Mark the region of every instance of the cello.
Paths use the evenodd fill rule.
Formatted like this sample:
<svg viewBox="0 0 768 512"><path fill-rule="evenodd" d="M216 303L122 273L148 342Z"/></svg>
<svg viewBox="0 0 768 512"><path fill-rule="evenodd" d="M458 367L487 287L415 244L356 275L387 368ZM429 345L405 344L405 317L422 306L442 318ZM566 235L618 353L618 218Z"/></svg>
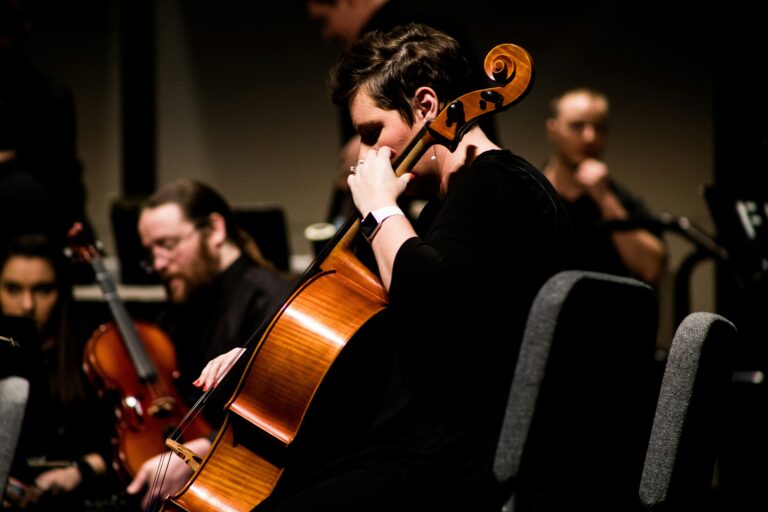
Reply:
<svg viewBox="0 0 768 512"><path fill-rule="evenodd" d="M113 440L115 451L113 466L124 477L132 478L146 460L164 451L164 440L182 426L182 419L190 412L178 394L173 378L177 373L175 349L173 343L159 327L149 322L131 319L105 266L101 253L96 246L79 240L82 236L82 226L76 223L68 233L70 252L81 260L91 264L96 280L115 320L99 326L86 343L83 356L83 368L101 396L115 395L116 434ZM208 435L212 430L201 415L186 422L183 434L196 438Z"/></svg>
<svg viewBox="0 0 768 512"><path fill-rule="evenodd" d="M221 511L231 512L250 510L270 495L283 475L287 453L296 441L309 409L331 367L355 333L386 307L388 301L386 291L377 276L355 256L354 248L360 229L360 220L355 215L343 225L299 280L295 290L263 328L251 338L256 344L250 351L247 367L226 407L225 420L208 454L196 467L193 476L179 492L165 500L162 510L206 512ZM427 122L394 164L396 175L408 172L432 144L441 144L454 151L464 134L482 117L503 111L522 99L532 86L533 64L529 54L517 45L505 44L493 48L485 60L486 75L501 85L466 94L449 103L433 121ZM259 443L242 442L246 438L257 438ZM197 459L182 450L181 457Z"/></svg>

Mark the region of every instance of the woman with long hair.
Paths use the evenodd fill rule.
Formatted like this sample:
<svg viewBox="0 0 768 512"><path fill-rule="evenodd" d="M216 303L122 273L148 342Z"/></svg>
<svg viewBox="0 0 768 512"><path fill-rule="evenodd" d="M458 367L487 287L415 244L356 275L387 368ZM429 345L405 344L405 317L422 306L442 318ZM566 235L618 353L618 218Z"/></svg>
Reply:
<svg viewBox="0 0 768 512"><path fill-rule="evenodd" d="M76 511L87 497L102 495L110 486L110 439L113 420L107 401L100 400L82 368L82 356L88 330L77 314L72 296L72 286L62 248L55 245L44 235L30 234L11 239L0 259L0 312L5 319L31 324L24 339L19 339L18 364L13 368L30 381L30 395L12 473L6 490L4 506L12 509L61 510L63 506Z"/></svg>

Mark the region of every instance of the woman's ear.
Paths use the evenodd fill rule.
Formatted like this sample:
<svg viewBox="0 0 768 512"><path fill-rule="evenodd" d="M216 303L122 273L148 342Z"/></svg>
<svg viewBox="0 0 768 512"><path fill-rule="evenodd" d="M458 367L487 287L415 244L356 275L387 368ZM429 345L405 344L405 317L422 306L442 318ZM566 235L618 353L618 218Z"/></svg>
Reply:
<svg viewBox="0 0 768 512"><path fill-rule="evenodd" d="M417 120L425 121L435 119L439 112L439 104L437 95L433 89L429 87L420 87L416 92L414 98L415 106L417 113Z"/></svg>

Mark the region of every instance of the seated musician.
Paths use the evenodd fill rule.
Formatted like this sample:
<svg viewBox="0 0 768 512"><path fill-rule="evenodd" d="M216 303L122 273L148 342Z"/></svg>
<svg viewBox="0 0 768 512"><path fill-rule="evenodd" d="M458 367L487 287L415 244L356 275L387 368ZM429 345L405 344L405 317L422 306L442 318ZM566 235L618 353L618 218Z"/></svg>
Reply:
<svg viewBox="0 0 768 512"><path fill-rule="evenodd" d="M547 136L553 149L542 170L563 199L574 227L575 239L572 262L574 268L637 278L653 286L658 286L666 266L668 252L660 224L653 222L656 217L641 198L616 181L604 160L609 124L609 102L606 94L593 89L580 87L567 90L553 99L550 105L550 114L546 122ZM639 226L632 229L608 229L612 222L620 223L624 221L638 222Z"/></svg>
<svg viewBox="0 0 768 512"><path fill-rule="evenodd" d="M206 362L214 356L246 342L290 290L292 286L292 279L278 271L258 253L254 243L232 221L230 207L222 196L209 185L191 179L182 179L169 183L155 192L144 204L139 218L138 229L142 243L149 253L151 268L158 273L166 289L169 302L158 322L176 346L179 375L177 382L180 393L190 407L194 405L201 393L192 383ZM177 491L192 473L178 458L172 457L171 466L161 488L151 490L162 495ZM160 456L147 460L126 490L133 495L149 488L161 462ZM209 424L217 430L223 418L222 406L209 405L203 411ZM186 446L199 454L206 454L210 445L209 438L187 440ZM145 508L151 497L148 492L143 500ZM223 400L228 397L221 395L214 398Z"/></svg>
<svg viewBox="0 0 768 512"><path fill-rule="evenodd" d="M70 278L63 255L63 248L54 244L45 235L25 234L10 240L0 261L0 308L3 330L10 329L6 334L18 338L18 352L4 351L3 355L13 359L3 361L4 373L12 372L29 379L30 391L15 460L5 494L3 509L66 510L81 510L85 502L110 501L111 495L119 490L116 476L110 471L111 445L114 417L110 404L98 397L82 368L83 347L90 333L75 311ZM30 328L25 328L24 320L29 322Z"/></svg>
<svg viewBox="0 0 768 512"><path fill-rule="evenodd" d="M478 125L469 129L453 152L438 144L428 149L408 172L396 177L392 163L449 102L467 92L470 70L455 39L424 25L412 24L387 32L371 31L347 49L330 73L333 101L349 104L352 123L361 139L358 163L347 179L374 257L376 269L390 299L386 317L396 335L389 338L395 357L376 419L369 431L335 456L287 468L271 495L253 509L257 511L392 511L396 510L499 511L491 468L508 390L529 307L544 280L565 267L572 231L561 200L542 173L522 158L492 142ZM402 193L429 194L432 198L415 225L395 206ZM197 383L206 387L216 384L240 349L235 349L209 362Z"/></svg>

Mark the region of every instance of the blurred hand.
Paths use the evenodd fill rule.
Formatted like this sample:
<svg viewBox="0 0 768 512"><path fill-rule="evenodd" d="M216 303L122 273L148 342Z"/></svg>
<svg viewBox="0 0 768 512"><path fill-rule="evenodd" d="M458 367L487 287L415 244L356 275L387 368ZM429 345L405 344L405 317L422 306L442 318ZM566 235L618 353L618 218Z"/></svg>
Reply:
<svg viewBox="0 0 768 512"><path fill-rule="evenodd" d="M46 491L34 485L28 485L11 476L8 480L2 504L2 508L15 509L24 509L37 503Z"/></svg>
<svg viewBox="0 0 768 512"><path fill-rule="evenodd" d="M206 364L198 378L192 384L197 387L202 387L204 391L208 391L212 387L216 386L226 374L236 361L246 350L239 347L233 349L228 352L213 359Z"/></svg>
<svg viewBox="0 0 768 512"><path fill-rule="evenodd" d="M167 452L155 456L145 461L126 490L130 494L137 494L146 488L146 492L141 503L142 510L145 510L159 498L164 499L168 496L177 493L189 480L193 473L192 469L179 457L172 453ZM198 438L183 445L202 457L207 454L210 449L211 443L207 438ZM156 480L156 475L160 475Z"/></svg>
<svg viewBox="0 0 768 512"><path fill-rule="evenodd" d="M68 466L68 467L52 469L44 472L37 477L34 484L41 489L55 495L61 492L69 492L75 489L82 481L82 476L76 466Z"/></svg>
<svg viewBox="0 0 768 512"><path fill-rule="evenodd" d="M578 167L574 176L577 182L591 195L596 192L602 192L607 185L608 171L607 165L602 161L592 158L588 158L581 162Z"/></svg>

